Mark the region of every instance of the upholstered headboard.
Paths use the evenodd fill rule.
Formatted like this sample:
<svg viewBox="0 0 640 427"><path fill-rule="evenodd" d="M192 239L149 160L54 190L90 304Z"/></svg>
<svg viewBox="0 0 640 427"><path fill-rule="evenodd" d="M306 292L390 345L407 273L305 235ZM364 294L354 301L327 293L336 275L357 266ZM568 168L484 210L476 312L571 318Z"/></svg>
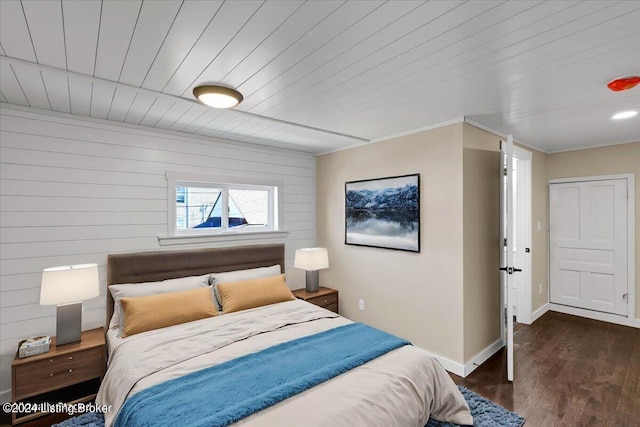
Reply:
<svg viewBox="0 0 640 427"><path fill-rule="evenodd" d="M168 251L158 251L108 255L107 266L107 285L160 281L168 279L260 267L266 267L279 264L284 272L284 244L269 244L264 245L238 246L234 247ZM107 311L106 324L108 327L114 308L114 301L110 292L107 292Z"/></svg>

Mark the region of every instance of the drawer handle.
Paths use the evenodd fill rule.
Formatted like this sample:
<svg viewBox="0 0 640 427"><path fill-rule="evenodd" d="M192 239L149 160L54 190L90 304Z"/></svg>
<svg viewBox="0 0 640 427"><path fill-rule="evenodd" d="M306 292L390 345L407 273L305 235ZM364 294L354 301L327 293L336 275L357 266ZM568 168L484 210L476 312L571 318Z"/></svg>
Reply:
<svg viewBox="0 0 640 427"><path fill-rule="evenodd" d="M73 357L71 356L70 355L69 360L73 360Z"/></svg>
<svg viewBox="0 0 640 427"><path fill-rule="evenodd" d="M54 373L50 373L50 377L53 377L54 375Z"/></svg>
<svg viewBox="0 0 640 427"><path fill-rule="evenodd" d="M329 301L326 299L325 298L324 303L327 303Z"/></svg>
<svg viewBox="0 0 640 427"><path fill-rule="evenodd" d="M72 373L73 371L73 369L69 369L69 371L67 372Z"/></svg>
<svg viewBox="0 0 640 427"><path fill-rule="evenodd" d="M55 360L51 359L50 358L50 362L53 362Z"/></svg>

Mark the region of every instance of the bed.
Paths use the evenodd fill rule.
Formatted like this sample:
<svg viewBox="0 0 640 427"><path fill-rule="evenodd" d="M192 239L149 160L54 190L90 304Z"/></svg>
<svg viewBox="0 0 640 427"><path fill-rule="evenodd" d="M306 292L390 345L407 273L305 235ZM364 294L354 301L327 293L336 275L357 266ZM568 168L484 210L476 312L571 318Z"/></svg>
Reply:
<svg viewBox="0 0 640 427"><path fill-rule="evenodd" d="M396 337L351 321L332 312L294 298L285 298L280 302L243 309L228 313L141 331L123 337L124 303L141 301L145 298L113 298L123 286L139 290L206 276L210 282L229 274L277 269L284 274L284 244L270 244L211 249L163 251L110 255L108 259L107 325L108 369L96 399L96 404L112 406L105 416L105 426L171 425L208 426L224 425L245 426L424 426L430 418L465 425L474 424L467 404L445 370L425 352ZM223 310L230 306L227 290L249 283L270 284L275 278L262 278L217 285L224 299ZM181 303L168 310L155 310L152 314L156 318L192 305ZM207 292L200 288L150 298L163 298L172 295ZM127 317L127 327L136 323Z"/></svg>

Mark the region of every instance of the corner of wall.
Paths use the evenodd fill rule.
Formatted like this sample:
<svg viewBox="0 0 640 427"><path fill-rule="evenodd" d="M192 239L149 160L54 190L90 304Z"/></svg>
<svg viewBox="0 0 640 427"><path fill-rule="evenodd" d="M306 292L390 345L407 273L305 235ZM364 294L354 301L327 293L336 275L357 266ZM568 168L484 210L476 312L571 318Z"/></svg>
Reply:
<svg viewBox="0 0 640 427"><path fill-rule="evenodd" d="M532 300L532 313L536 313L549 303L548 242L549 233L548 178L548 154L527 147L523 148L532 152L532 169L531 173L532 185L532 249Z"/></svg>
<svg viewBox="0 0 640 427"><path fill-rule="evenodd" d="M499 261L500 205L500 137L465 123L463 129L463 242L464 362L474 361L490 348L500 339L500 280L498 268Z"/></svg>

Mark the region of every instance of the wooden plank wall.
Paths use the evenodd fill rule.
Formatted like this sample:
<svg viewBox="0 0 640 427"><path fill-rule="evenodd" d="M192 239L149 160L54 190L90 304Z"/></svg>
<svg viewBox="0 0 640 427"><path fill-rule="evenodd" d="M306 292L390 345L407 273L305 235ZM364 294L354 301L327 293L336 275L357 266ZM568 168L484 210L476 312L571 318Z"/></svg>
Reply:
<svg viewBox="0 0 640 427"><path fill-rule="evenodd" d="M303 275L292 268L295 249L315 245L315 155L303 152L263 147L244 143L208 139L170 132L155 131L138 126L122 127L91 119L81 120L60 114L42 114L36 111L1 108L0 113L0 400L10 399L10 364L20 339L41 334L55 335L55 306L39 306L40 279L43 268L61 265L96 262L99 266L102 296L84 303L83 330L103 326L105 313L106 255L112 253L183 248L223 246L253 243L245 240L240 242L229 241L160 247L157 237L167 235L167 183L165 175L167 170L224 175L252 176L283 181L284 229L289 232L286 238L260 240L265 243L285 241L287 270L293 286L303 285Z"/></svg>

